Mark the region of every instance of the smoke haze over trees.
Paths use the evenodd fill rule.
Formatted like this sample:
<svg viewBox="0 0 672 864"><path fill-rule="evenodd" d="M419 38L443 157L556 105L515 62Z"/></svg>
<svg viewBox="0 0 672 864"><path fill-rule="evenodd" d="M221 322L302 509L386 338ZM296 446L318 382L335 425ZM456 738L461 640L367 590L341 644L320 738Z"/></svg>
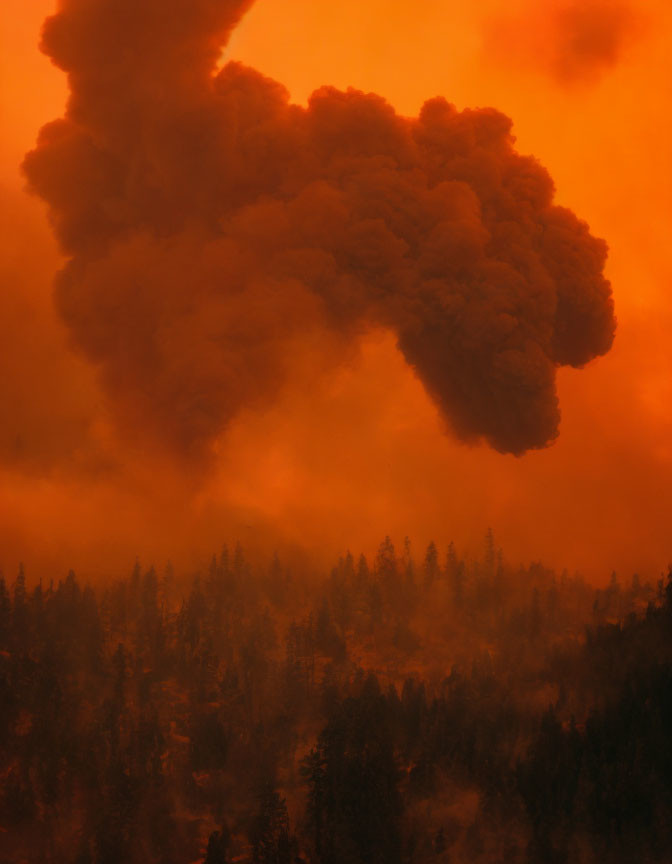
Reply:
<svg viewBox="0 0 672 864"><path fill-rule="evenodd" d="M465 559L453 545L414 556L408 543L400 554L387 538L371 560L344 555L326 578L288 568L279 557L253 567L239 546L213 557L209 566L188 578L168 566L159 572L136 565L129 575L96 592L69 573L66 578L37 580L23 571L0 585L0 861L87 862L250 862L254 864L436 862L665 862L672 852L669 799L672 784L670 718L672 581L621 580L615 575L603 591L537 564L520 569L508 565L489 532L479 559Z"/></svg>
<svg viewBox="0 0 672 864"><path fill-rule="evenodd" d="M650 581L668 547L669 451L660 405L666 401L664 356L646 352L656 372L640 382L632 348L613 357L615 322L610 280L632 283L642 304L664 203L665 177L652 152L664 154L664 117L640 128L618 100L593 116L595 84L617 80L638 34L632 4L552 0L529 53L499 66L503 80L522 58L526 87L468 89L481 73L479 13L465 29L458 4L440 4L451 33L437 31L445 77L422 78L429 101L413 101L427 39L411 45L425 9L417 7L395 60L401 85L353 88L340 66L309 98L263 63L222 61L252 4L236 0L61 0L42 30L42 50L67 77L68 103L42 131L20 168L34 205L13 191L3 214L0 266L0 562L31 561L0 573L0 864L37 860L49 864L571 864L666 864L672 856L672 576ZM509 564L490 531L476 552L473 536L495 511L518 540L514 559L552 550L552 562L590 557L593 578L603 578L606 557L620 568L600 589L558 567ZM525 3L483 2L483 9L511 12L518 31L537 14ZM271 35L282 51L298 5L284 0ZM224 534L244 538L199 566L192 563ZM30 206L45 208L58 250L49 245ZM400 10L371 2L381 32ZM561 404L576 410L556 448ZM348 542L367 553L324 563ZM454 61L472 40L478 68ZM622 575L640 555L646 577ZM647 99L660 103L652 61ZM622 264L623 237L631 243L631 273ZM418 530L426 547L396 540ZM176 551L178 565L147 566ZM621 91L642 102L641 81ZM393 534L373 549L381 524ZM72 551L78 575L63 566Z"/></svg>
<svg viewBox="0 0 672 864"><path fill-rule="evenodd" d="M621 41L616 64L602 68L599 86L572 87L482 54L482 24L506 13L521 15L519 31L532 32L529 3L482 0L468 8L456 2L385 6L378 0L312 5L305 0L266 0L246 13L224 49L230 57L288 86L291 100L307 111L309 94L325 82L384 95L399 117L418 118L424 98L443 93L459 107L495 105L513 120L517 152L536 154L558 187L553 199L587 220L594 236L608 238L610 252L604 273L613 284L619 317L618 338L606 357L577 372L567 367L556 370L562 435L528 459L510 459L475 441L467 447L445 430L446 416L401 352L396 328L365 317L350 329L324 325L322 299L311 291L319 313L315 319L277 327L280 363L267 396L245 403L225 418L204 418L214 435L183 448L177 409L189 400L161 406L162 421L152 407L160 392L148 379L134 387L131 354L153 355L167 393L175 367L161 367L174 337L174 365L191 367L204 354L222 358L221 319L202 313L213 339L191 338L188 320L179 341L162 300L146 309L146 334L125 324L118 309L103 313L109 348L129 366L113 383L82 346L78 332L54 304L53 276L72 254L58 250L43 197L29 194L20 163L47 119L66 116L67 76L38 50L42 21L55 10L51 0L6 0L2 41L2 190L0 404L0 543L11 560L25 555L30 570L74 567L94 580L114 572L138 551L148 561L173 556L192 566L199 551L217 544L223 524L231 535L268 532L268 548L301 544L325 563L348 542L371 553L379 536L388 530L399 543L407 531L422 542L451 535L465 548L476 545L484 524L492 524L515 558L540 557L557 567L577 568L596 581L613 565L654 575L667 560L666 513L670 509L668 309L665 240L669 130L653 106L664 103L670 11L656 0L636 4L655 23L634 51ZM544 25L557 34L555 9L577 6L560 0L545 6ZM225 388L209 378L220 406L230 401ZM128 281L124 270L109 291L116 297ZM197 407L209 404L209 388L193 394ZM157 120L156 100L143 112L149 125ZM244 373L234 367L226 380L236 387ZM150 181L166 191L168 178L154 174ZM102 299L90 281L92 302Z"/></svg>

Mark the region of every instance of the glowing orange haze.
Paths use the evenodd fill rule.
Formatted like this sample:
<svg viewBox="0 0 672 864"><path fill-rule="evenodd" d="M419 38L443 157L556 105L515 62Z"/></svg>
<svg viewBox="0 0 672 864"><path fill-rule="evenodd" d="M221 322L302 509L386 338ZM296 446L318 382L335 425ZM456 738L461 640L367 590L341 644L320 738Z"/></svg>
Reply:
<svg viewBox="0 0 672 864"><path fill-rule="evenodd" d="M600 17L609 4L593 2L589 24L575 22L572 2L533 3L486 0L472 4L431 0L418 4L373 0L345 0L329 5L300 0L259 0L236 33L227 54L284 83L298 103L324 83L382 93L401 113L416 114L424 99L441 93L459 107L493 105L513 118L518 150L536 155L556 180L558 201L576 210L611 247L607 273L613 284L619 327L614 349L582 371L560 371L561 435L551 448L517 458L459 444L446 436L435 409L386 332L372 332L346 367L326 373L317 392L302 371L320 362L321 346L308 344L298 350L292 383L268 409L239 416L220 442L217 469L203 484L160 455L144 453L116 438L90 368L67 350L67 337L50 305L50 281L59 259L40 203L25 196L17 167L41 124L61 114L66 92L63 77L37 50L39 27L53 5L42 0L6 0L0 37L2 136L0 154L3 206L0 254L0 477L0 565L11 571L20 557L33 565L70 562L92 574L107 572L139 553L145 558L190 562L232 536L250 542L299 544L326 558L348 546L370 551L386 532L399 542L407 532L418 547L431 539L473 549L490 524L509 559L539 559L604 580L610 571L654 573L672 559L672 364L669 231L672 196L669 44L672 16L666 2L641 2L617 20ZM572 29L576 25L598 35L587 49ZM571 67L545 62L555 51L562 60L572 50ZM551 47L541 55L535 46L539 40Z"/></svg>

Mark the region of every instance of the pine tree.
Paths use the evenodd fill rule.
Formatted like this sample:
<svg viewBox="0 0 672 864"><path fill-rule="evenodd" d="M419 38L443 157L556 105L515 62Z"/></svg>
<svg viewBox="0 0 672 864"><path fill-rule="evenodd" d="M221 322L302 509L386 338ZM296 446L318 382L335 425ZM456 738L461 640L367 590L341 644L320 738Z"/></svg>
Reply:
<svg viewBox="0 0 672 864"><path fill-rule="evenodd" d="M269 783L262 790L258 798L258 809L250 831L249 839L252 845L252 864L291 864L291 842L289 826L289 819L285 801Z"/></svg>
<svg viewBox="0 0 672 864"><path fill-rule="evenodd" d="M228 864L229 860L230 833L225 823L220 830L212 833L209 838L204 864Z"/></svg>
<svg viewBox="0 0 672 864"><path fill-rule="evenodd" d="M21 562L14 586L12 625L14 646L19 650L25 650L27 647L29 615L27 596L25 573L23 564Z"/></svg>
<svg viewBox="0 0 672 864"><path fill-rule="evenodd" d="M387 702L382 695L376 677L370 674L365 681L359 697L347 699L335 707L315 749L304 763L304 775L309 785L309 824L315 848L316 860L320 864L339 864L346 861L355 864L395 864L401 860L400 828L402 812L398 783L399 778L388 720Z"/></svg>
<svg viewBox="0 0 672 864"><path fill-rule="evenodd" d="M423 567L424 583L426 588L431 587L437 579L439 572L437 547L432 540L427 548L424 561Z"/></svg>
<svg viewBox="0 0 672 864"><path fill-rule="evenodd" d="M375 561L375 571L378 578L388 594L388 596L394 596L398 588L399 574L394 546L389 536L386 536L378 550Z"/></svg>
<svg viewBox="0 0 672 864"><path fill-rule="evenodd" d="M10 636L12 612L11 601L4 577L0 572L0 649L8 649L10 642Z"/></svg>

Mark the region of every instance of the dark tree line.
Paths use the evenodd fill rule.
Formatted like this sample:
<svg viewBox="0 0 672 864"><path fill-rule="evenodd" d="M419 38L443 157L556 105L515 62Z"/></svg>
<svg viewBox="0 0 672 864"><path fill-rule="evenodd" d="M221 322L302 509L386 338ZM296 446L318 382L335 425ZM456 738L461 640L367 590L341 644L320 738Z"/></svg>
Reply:
<svg viewBox="0 0 672 864"><path fill-rule="evenodd" d="M345 555L327 576L289 569L276 555L267 568L250 565L240 548L218 554L202 572L188 578L135 565L127 577L98 589L82 585L72 572L58 582L28 581L21 566L10 585L0 576L0 860L115 864L123 862L294 864L400 864L415 862L664 862L672 859L672 581L653 587L636 578L624 587L615 575L603 591L537 564L522 569L508 566L489 532L481 556L470 560L431 544L416 561L407 542L401 555L387 538L372 561Z"/></svg>

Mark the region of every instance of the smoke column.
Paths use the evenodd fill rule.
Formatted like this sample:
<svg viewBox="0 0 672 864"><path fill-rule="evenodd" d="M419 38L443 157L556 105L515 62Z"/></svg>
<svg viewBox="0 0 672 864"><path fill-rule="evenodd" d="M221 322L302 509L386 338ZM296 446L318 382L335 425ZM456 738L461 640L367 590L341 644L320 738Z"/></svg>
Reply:
<svg viewBox="0 0 672 864"><path fill-rule="evenodd" d="M56 302L74 343L97 368L121 429L132 435L139 430L184 459L206 464L217 436L242 409L271 401L290 373L293 345L308 333L326 334L336 362L367 329L387 327L454 433L464 440L484 439L496 450L518 454L548 445L558 435L559 409L554 376L559 365L581 366L611 348L615 326L610 287L603 275L607 249L570 210L553 205L553 182L537 161L514 151L510 120L493 109L458 111L442 98L427 102L416 119L401 117L378 95L321 88L304 108L291 104L283 86L235 62L216 70L220 52L249 3L217 0L62 0L59 12L45 22L42 48L69 76L70 96L65 117L45 126L23 165L32 190L48 203L55 232L68 261L56 279Z"/></svg>

